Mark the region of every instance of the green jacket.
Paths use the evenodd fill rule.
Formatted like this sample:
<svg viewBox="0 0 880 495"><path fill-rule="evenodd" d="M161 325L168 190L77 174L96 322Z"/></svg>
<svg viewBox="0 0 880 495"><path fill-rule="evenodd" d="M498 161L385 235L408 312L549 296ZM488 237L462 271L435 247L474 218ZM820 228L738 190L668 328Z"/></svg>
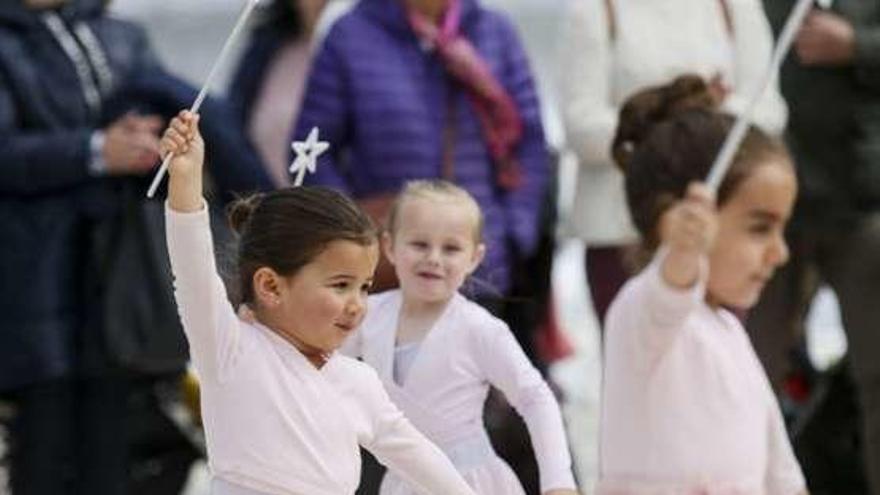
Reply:
<svg viewBox="0 0 880 495"><path fill-rule="evenodd" d="M832 10L850 21L856 32L855 60L849 67L807 67L800 64L793 49L781 71L780 80L782 92L788 103L790 111L787 141L796 161L800 185L798 216L836 221L856 217L867 212L880 210L880 0L834 0ZM791 0L764 0L765 9L777 36L795 2Z"/></svg>

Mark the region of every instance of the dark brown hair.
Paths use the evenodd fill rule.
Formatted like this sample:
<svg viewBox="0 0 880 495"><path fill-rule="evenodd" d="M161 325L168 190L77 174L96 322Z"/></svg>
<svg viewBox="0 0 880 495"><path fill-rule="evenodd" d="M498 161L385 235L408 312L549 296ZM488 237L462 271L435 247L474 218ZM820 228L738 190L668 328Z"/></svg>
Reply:
<svg viewBox="0 0 880 495"><path fill-rule="evenodd" d="M251 196L237 201L228 208L228 216L231 227L240 235L237 257L240 297L240 303L252 303L254 296L252 281L254 273L261 267L269 267L282 276L291 276L315 258L330 243L337 240L347 240L366 246L376 242L377 238L376 230L370 218L353 202L343 194L325 187L295 187Z"/></svg>
<svg viewBox="0 0 880 495"><path fill-rule="evenodd" d="M628 99L621 110L618 129L612 145L612 156L624 173L627 199L633 221L643 240L643 248L651 254L659 244L657 225L662 214L683 195L691 182L705 180L713 162L734 123L734 117L718 111L718 99L703 79L695 75L684 75L666 85L648 88L637 93ZM789 155L783 144L752 125L748 131L717 193L718 206L722 206L756 167L772 160L791 167Z"/></svg>

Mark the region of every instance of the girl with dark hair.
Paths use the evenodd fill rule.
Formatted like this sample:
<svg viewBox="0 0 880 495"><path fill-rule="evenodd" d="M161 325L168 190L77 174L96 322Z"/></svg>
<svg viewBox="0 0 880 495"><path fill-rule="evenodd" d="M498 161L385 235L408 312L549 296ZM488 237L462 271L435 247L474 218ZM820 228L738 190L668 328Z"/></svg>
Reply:
<svg viewBox="0 0 880 495"><path fill-rule="evenodd" d="M647 89L630 98L623 107L613 149L625 173L627 198L634 225L641 235L643 252L652 262L624 286L611 305L606 322L604 385L600 439L601 457L599 494L741 494L794 495L806 493L804 478L792 452L776 399L739 319L725 308L745 310L754 305L768 279L789 257L783 234L798 189L790 157L782 144L753 127L749 131L715 197L702 183L734 122L731 117L714 111L715 100L708 85L698 76L686 76L664 86Z"/></svg>
<svg viewBox="0 0 880 495"><path fill-rule="evenodd" d="M325 188L284 189L244 201L231 208L230 221L241 236L238 260L241 276L241 299L254 317L240 320L229 303L215 266L207 212L202 194L203 143L197 128L198 117L186 111L173 120L161 142L162 154L173 153L166 218L168 246L175 283L175 295L202 392L202 404L213 495L261 495L294 493L321 495L354 494L360 480L360 445L425 493L473 495L444 454L415 429L389 399L375 373L368 366L334 352L365 316L366 296L379 255L373 223L347 197Z"/></svg>

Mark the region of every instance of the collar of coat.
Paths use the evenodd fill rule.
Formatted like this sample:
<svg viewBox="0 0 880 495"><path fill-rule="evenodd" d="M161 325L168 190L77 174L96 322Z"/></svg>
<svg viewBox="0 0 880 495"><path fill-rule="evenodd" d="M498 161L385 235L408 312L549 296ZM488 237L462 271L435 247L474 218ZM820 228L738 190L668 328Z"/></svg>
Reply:
<svg viewBox="0 0 880 495"><path fill-rule="evenodd" d="M8 26L20 28L25 28L40 23L40 11L25 8L23 0L1 0L0 5L0 26ZM69 0L57 10L64 19L70 20L79 19L86 19L102 15L105 9L105 0Z"/></svg>
<svg viewBox="0 0 880 495"><path fill-rule="evenodd" d="M380 24L388 30L404 36L415 36L406 16L403 0L360 0L355 8L361 11L367 17ZM461 32L467 32L471 24L475 19L479 10L478 0L461 0Z"/></svg>

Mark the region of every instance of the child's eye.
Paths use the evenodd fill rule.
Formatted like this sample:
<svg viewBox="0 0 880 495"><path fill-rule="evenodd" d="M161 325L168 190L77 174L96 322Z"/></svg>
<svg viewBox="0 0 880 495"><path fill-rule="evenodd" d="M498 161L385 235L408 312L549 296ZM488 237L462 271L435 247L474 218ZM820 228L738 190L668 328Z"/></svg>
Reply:
<svg viewBox="0 0 880 495"><path fill-rule="evenodd" d="M361 292L365 294L369 292L369 291L372 287L372 283L366 283L361 286Z"/></svg>
<svg viewBox="0 0 880 495"><path fill-rule="evenodd" d="M451 253L455 253L461 251L462 249L460 246L456 245L448 245L444 246L444 251Z"/></svg>
<svg viewBox="0 0 880 495"><path fill-rule="evenodd" d="M350 287L350 283L346 281L342 281L332 284L332 288L342 291L346 290Z"/></svg>
<svg viewBox="0 0 880 495"><path fill-rule="evenodd" d="M771 224L765 223L758 223L751 225L748 229L750 233L758 235L765 235L771 232L773 228Z"/></svg>
<svg viewBox="0 0 880 495"><path fill-rule="evenodd" d="M419 249L423 249L427 247L427 243L423 241L411 241L410 244L412 246Z"/></svg>

